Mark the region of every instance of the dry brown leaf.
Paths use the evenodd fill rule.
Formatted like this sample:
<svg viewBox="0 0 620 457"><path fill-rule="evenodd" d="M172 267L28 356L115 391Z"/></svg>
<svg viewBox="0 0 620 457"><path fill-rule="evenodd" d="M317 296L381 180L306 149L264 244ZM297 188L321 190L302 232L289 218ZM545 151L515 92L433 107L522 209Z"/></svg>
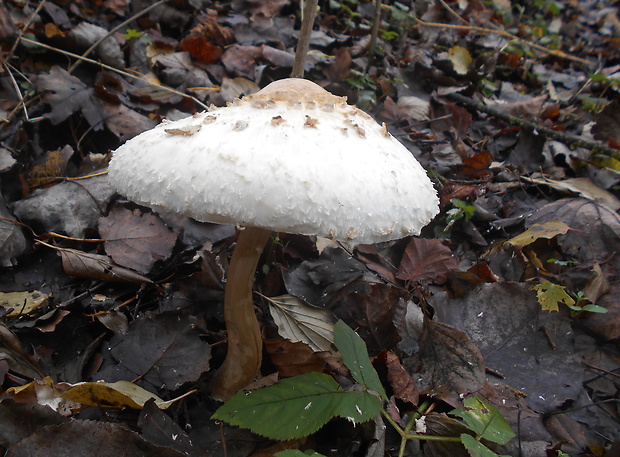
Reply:
<svg viewBox="0 0 620 457"><path fill-rule="evenodd" d="M452 256L450 249L439 239L428 239L412 238L406 248L397 273L396 277L403 280L413 282L432 282L437 284L441 284L445 283L449 273L458 269L457 261Z"/></svg>
<svg viewBox="0 0 620 457"><path fill-rule="evenodd" d="M310 372L323 372L325 364L306 343L298 342L294 343L285 339L273 339L263 338L265 349L269 355L271 361L278 371L281 378L286 378Z"/></svg>
<svg viewBox="0 0 620 457"><path fill-rule="evenodd" d="M108 281L121 281L143 283L152 283L150 279L131 270L115 265L108 256L88 253L82 251L71 249L59 249L61 256L64 270L66 274L72 277L89 278L93 278Z"/></svg>
<svg viewBox="0 0 620 457"><path fill-rule="evenodd" d="M120 207L115 207L108 216L100 219L98 225L99 232L105 240L104 245L106 251L116 264L132 269L144 274L149 273L156 261L167 259L171 254L178 236L178 232L171 232L157 215L146 213L142 213L138 210L133 211Z"/></svg>

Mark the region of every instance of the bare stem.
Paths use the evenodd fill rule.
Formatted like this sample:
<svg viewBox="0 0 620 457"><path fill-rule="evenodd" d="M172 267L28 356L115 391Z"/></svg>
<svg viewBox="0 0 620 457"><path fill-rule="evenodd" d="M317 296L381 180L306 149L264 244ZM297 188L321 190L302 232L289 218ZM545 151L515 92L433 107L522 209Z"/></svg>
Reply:
<svg viewBox="0 0 620 457"><path fill-rule="evenodd" d="M271 235L270 231L260 228L248 227L240 232L229 267L224 300L224 316L228 337L228 351L224 362L214 376L212 383L212 395L218 400L226 400L253 380L258 373L262 359L262 339L259 325L254 310L252 292L254 277L259 260L265 246Z"/></svg>
<svg viewBox="0 0 620 457"><path fill-rule="evenodd" d="M304 68L309 48L310 40L317 9L318 0L307 0L303 11L303 15L298 42L295 54L294 66L291 75L294 78L303 78L304 74Z"/></svg>

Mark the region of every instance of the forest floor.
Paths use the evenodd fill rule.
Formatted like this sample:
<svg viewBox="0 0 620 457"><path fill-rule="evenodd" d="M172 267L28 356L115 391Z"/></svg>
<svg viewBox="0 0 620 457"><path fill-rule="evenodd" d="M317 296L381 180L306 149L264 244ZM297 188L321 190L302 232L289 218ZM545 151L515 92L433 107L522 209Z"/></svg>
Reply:
<svg viewBox="0 0 620 457"><path fill-rule="evenodd" d="M620 4L611 0L531 0L518 4L505 0L384 2L374 43L375 2L358 0L320 1L304 76L370 113L407 147L428 172L440 196L440 214L416 237L351 249L313 237L281 234L266 252L257 272L255 304L263 334L264 360L254 390L316 371L328 374L345 389L369 390L343 356L349 373L330 339L313 338L309 312L331 332L341 319L363 339L385 392L384 414L362 424L328 416L307 437L272 441L243 428L210 418L221 404L210 397L209 380L227 353L222 311L224 280L235 239L235 227L201 223L132 204L113 190L105 174L113 149L165 119L179 119L234 100L290 75L300 23L300 3L290 0L244 1L177 0L153 2L121 0L39 1L8 0L0 3L0 380L0 447L10 456L88 455L107 456L269 456L288 449L283 455L366 456L620 456L620 216ZM516 434L511 440L496 439L468 423L472 399L499 413ZM423 436L456 438L456 442L401 438L397 430L410 424ZM305 419L293 414L287 422L306 426Z"/></svg>

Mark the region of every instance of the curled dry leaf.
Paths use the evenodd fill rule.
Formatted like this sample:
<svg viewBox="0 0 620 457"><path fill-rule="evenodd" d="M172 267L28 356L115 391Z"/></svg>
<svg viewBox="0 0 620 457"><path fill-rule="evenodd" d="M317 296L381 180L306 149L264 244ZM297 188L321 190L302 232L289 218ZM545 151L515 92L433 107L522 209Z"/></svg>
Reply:
<svg viewBox="0 0 620 457"><path fill-rule="evenodd" d="M107 281L122 281L142 283L152 283L150 279L131 270L115 265L108 256L88 253L73 249L59 249L61 256L64 270L67 275L73 277L101 279Z"/></svg>
<svg viewBox="0 0 620 457"><path fill-rule="evenodd" d="M278 332L282 337L294 342L304 342L315 351L328 351L332 348L333 340L333 327L336 321L335 317L330 311L323 308L312 307L293 295L285 295L277 297L267 298L271 315L278 328Z"/></svg>

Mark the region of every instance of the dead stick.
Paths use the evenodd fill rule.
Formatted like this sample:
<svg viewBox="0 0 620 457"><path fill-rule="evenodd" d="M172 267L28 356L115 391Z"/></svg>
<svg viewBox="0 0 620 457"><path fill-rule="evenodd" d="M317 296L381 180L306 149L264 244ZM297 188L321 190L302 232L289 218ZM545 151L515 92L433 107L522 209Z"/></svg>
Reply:
<svg viewBox="0 0 620 457"><path fill-rule="evenodd" d="M153 9L170 0L161 0L157 2L140 11L110 30L107 34L96 41L82 54L82 57L87 57L92 52L105 40L112 36L115 32L119 30L126 25L149 12ZM82 60L78 60L66 71L70 74L79 66Z"/></svg>
<svg viewBox="0 0 620 457"><path fill-rule="evenodd" d="M620 159L620 150L606 146L598 142L585 139L572 135L556 131L552 129L518 117L504 113L494 108L457 93L446 94L445 97L453 101L473 109L490 115L500 119L510 124L526 128L543 135L566 144L572 148L580 147L595 152L599 152L615 158Z"/></svg>
<svg viewBox="0 0 620 457"><path fill-rule="evenodd" d="M315 17L316 16L318 0L307 0L303 11L303 15L298 42L295 54L294 66L291 75L294 78L303 78L304 74L304 68L309 48L311 35Z"/></svg>

